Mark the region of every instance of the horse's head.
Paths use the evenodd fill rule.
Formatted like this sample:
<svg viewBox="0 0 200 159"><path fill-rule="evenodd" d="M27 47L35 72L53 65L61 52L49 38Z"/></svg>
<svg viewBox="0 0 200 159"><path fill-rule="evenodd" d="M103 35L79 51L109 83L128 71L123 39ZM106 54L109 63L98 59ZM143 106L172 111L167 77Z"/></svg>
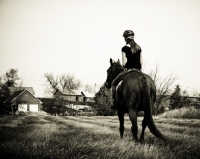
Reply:
<svg viewBox="0 0 200 159"><path fill-rule="evenodd" d="M107 88L111 88L111 84L113 80L117 77L117 75L123 71L124 69L122 65L120 64L119 60L116 62L114 62L110 57L110 66L107 71L107 78L105 83L105 87Z"/></svg>

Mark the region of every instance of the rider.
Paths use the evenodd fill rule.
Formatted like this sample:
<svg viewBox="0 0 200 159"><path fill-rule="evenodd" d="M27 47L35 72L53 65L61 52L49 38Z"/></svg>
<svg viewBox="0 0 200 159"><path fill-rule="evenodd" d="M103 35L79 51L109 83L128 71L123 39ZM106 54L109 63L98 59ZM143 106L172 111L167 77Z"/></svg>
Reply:
<svg viewBox="0 0 200 159"><path fill-rule="evenodd" d="M125 70L116 77L113 81L112 84L112 94L113 104L111 105L111 109L118 109L115 98L116 91L116 87L120 81L124 78L127 71L126 70L135 69L133 70L141 71L142 67L142 58L141 51L142 51L140 46L136 43L135 44L134 37L134 32L131 30L126 30L123 35L123 36L125 39L126 44L123 48L122 46L122 65L124 66Z"/></svg>

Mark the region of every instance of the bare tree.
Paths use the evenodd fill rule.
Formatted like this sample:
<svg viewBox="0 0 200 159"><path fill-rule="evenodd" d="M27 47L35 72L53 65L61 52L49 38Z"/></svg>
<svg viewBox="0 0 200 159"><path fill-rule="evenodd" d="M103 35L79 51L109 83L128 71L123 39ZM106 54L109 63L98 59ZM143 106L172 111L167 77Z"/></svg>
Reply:
<svg viewBox="0 0 200 159"><path fill-rule="evenodd" d="M52 95L57 91L55 90L60 90L62 92L64 91L68 93L72 93L75 90L80 88L81 86L81 81L75 78L74 75L68 74L63 74L59 76L55 76L51 73L47 73L44 75L47 81L45 92L46 93L48 93Z"/></svg>
<svg viewBox="0 0 200 159"><path fill-rule="evenodd" d="M70 93L74 92L72 91L78 89L82 86L80 85L82 85L80 80L76 79L75 79L74 75L68 74L67 75L63 74L59 76L59 83L61 87L61 89L64 91L65 90Z"/></svg>
<svg viewBox="0 0 200 159"><path fill-rule="evenodd" d="M161 107L163 103L164 103L168 100L168 96L170 93L170 89L171 87L178 78L179 77L176 77L175 73L172 73L168 75L169 76L162 78L164 77L160 77L159 73L160 71L159 66L157 63L155 70L151 70L149 74L155 83L156 87L156 91L157 97L156 102L154 106L154 112L156 115L161 111Z"/></svg>
<svg viewBox="0 0 200 159"><path fill-rule="evenodd" d="M192 90L192 92L191 92L193 97L199 97L200 96L200 92L197 90Z"/></svg>
<svg viewBox="0 0 200 159"><path fill-rule="evenodd" d="M155 70L151 70L149 74L153 80L155 84L157 84L158 78L159 69L159 65L157 63L156 66Z"/></svg>
<svg viewBox="0 0 200 159"><path fill-rule="evenodd" d="M54 77L55 76L51 73L48 73L48 72L43 75L45 76L47 83L45 85L46 89L45 87L45 94L47 94L47 95L52 97L55 92L58 88L58 82L59 84L58 76Z"/></svg>
<svg viewBox="0 0 200 159"><path fill-rule="evenodd" d="M96 86L97 88L96 83L92 86L88 84L85 84L84 87L84 91L91 92L95 93L96 91Z"/></svg>

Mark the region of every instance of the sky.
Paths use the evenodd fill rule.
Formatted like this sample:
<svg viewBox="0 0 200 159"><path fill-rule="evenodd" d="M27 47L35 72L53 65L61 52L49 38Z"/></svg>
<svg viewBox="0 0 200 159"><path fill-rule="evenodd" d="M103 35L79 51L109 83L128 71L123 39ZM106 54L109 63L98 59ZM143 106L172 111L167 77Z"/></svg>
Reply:
<svg viewBox="0 0 200 159"><path fill-rule="evenodd" d="M133 30L135 34L135 42L141 46L145 67L144 72L147 73L151 70L155 70L156 65L159 65L160 71L160 76L165 77L174 72L179 78L175 84L179 84L183 90L194 91L200 92L200 25L200 0L108 0L0 0L0 77L4 74L11 68L18 69L20 78L24 80L24 86L33 87L37 97L44 97L45 73L50 72L55 75L66 74L70 73L86 84L95 85L93 84L102 85L106 79L106 71L110 64L109 63L110 58L121 60L121 48L126 44L122 36L124 31L128 29Z"/></svg>

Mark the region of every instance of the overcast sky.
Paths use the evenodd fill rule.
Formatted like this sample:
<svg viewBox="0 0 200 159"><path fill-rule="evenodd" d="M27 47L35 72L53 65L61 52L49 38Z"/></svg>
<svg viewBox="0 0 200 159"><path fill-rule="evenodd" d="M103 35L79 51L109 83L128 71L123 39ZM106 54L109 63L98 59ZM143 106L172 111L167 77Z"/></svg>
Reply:
<svg viewBox="0 0 200 159"><path fill-rule="evenodd" d="M180 78L176 83L181 85L181 88L196 91L200 90L200 16L200 0L108 0L0 0L0 75L2 75L11 68L17 68L19 72L20 77L24 79L24 85L33 87L37 97L43 96L44 84L44 73L51 72L55 75L66 73L70 73L83 82L92 85L96 82L99 86L106 80L106 71L109 66L109 58L117 59L121 59L121 49L125 44L122 34L127 29L133 30L135 34L135 41L141 46L144 60L146 74L149 69L155 69L157 63L160 65L160 74L165 77L174 71Z"/></svg>

